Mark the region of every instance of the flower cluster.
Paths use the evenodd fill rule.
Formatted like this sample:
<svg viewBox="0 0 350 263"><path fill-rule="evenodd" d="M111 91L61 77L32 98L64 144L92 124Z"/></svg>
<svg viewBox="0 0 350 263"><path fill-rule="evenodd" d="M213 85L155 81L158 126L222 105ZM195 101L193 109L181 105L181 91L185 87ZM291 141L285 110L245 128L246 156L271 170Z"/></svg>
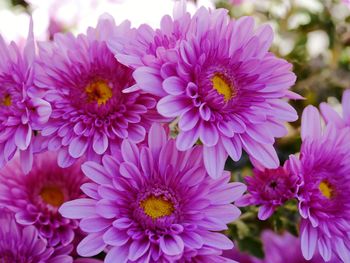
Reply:
<svg viewBox="0 0 350 263"><path fill-rule="evenodd" d="M321 104L321 113L326 123L322 126L320 113L313 105L306 108L302 116L300 155L291 155L282 167L274 146L275 140L288 134L284 123L297 120L297 113L287 100L303 98L290 90L296 80L291 64L269 51L273 38L272 28L268 25L256 26L253 17L230 19L227 10L199 8L193 15L186 11L186 3L182 1L175 4L173 16L164 15L157 30L146 24L134 29L127 20L118 26L109 14L101 15L96 28L88 28L85 34L56 33L50 41L35 41L31 22L27 41L22 49L15 43L7 44L0 35L0 224L0 262L80 263L105 262L231 262L236 254L229 224L239 219L241 212L236 206L259 206L258 219L267 221L278 208L291 199L297 200L300 217L300 240L288 234L277 236L267 231L262 234L266 256L264 260L251 258L252 262L286 262L281 251L290 243L300 245L288 260L295 262L302 258L320 261L350 262L350 101L350 91L343 94L343 118L327 104ZM244 177L247 186L224 169L227 160L239 161L244 150L254 166L253 175Z"/></svg>

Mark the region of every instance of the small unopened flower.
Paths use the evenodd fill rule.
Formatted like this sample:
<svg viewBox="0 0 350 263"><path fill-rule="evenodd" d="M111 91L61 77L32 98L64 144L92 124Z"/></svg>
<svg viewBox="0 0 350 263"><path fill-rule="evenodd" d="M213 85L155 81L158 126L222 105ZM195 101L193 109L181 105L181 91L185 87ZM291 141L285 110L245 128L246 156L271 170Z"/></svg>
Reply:
<svg viewBox="0 0 350 263"><path fill-rule="evenodd" d="M248 193L238 200L237 199L236 205L241 206L256 205L260 206L258 216L259 220L265 220L271 216L277 207L282 205L289 200L296 197L298 186L300 180L298 176L289 172L288 163L283 166L276 169L264 169L262 170L255 168L253 176L246 176L245 180L247 184Z"/></svg>

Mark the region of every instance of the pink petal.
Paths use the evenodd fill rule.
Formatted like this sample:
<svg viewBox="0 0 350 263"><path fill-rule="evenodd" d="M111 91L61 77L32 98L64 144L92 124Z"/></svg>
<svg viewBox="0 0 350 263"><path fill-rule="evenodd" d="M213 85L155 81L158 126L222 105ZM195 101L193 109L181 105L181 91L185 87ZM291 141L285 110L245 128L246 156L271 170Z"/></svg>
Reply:
<svg viewBox="0 0 350 263"><path fill-rule="evenodd" d="M349 89L345 91L344 91L342 99L343 112L344 120L346 120L349 124L350 122L350 91Z"/></svg>
<svg viewBox="0 0 350 263"><path fill-rule="evenodd" d="M70 155L74 158L78 158L82 156L86 151L88 147L87 138L81 136L79 137L75 137L71 142L68 149Z"/></svg>
<svg viewBox="0 0 350 263"><path fill-rule="evenodd" d="M208 173L212 178L219 178L223 173L225 163L227 158L227 154L224 147L220 144L218 144L218 145L210 147L204 146L203 153L203 157L205 166Z"/></svg>
<svg viewBox="0 0 350 263"><path fill-rule="evenodd" d="M131 244L129 250L129 256L128 258L133 261L135 261L144 255L148 250L150 246L150 241L146 239L142 239L140 240L134 240Z"/></svg>
<svg viewBox="0 0 350 263"><path fill-rule="evenodd" d="M129 125L128 132L128 139L135 143L138 143L144 140L146 133L146 131L144 127L140 125Z"/></svg>
<svg viewBox="0 0 350 263"><path fill-rule="evenodd" d="M199 137L199 131L198 127L196 127L188 131L184 131L180 132L176 139L176 146L180 151L184 151L189 149L193 147L193 146L197 141Z"/></svg>
<svg viewBox="0 0 350 263"><path fill-rule="evenodd" d="M178 95L182 94L185 90L186 86L186 83L181 79L179 77L173 76L174 77L170 77L164 80L162 85L164 90L171 95Z"/></svg>
<svg viewBox="0 0 350 263"><path fill-rule="evenodd" d="M95 132L93 139L93 147L94 151L98 154L102 154L107 150L108 146L108 138L104 132L101 133Z"/></svg>
<svg viewBox="0 0 350 263"><path fill-rule="evenodd" d="M199 112L202 119L206 121L210 121L209 120L211 116L211 111L209 107L208 107L206 103L202 103L200 107L199 108Z"/></svg>
<svg viewBox="0 0 350 263"><path fill-rule="evenodd" d="M106 263L125 263L128 261L129 247L130 246L124 245L126 246L122 246L114 247L108 252L106 257L104 261Z"/></svg>
<svg viewBox="0 0 350 263"><path fill-rule="evenodd" d="M318 234L317 229L312 227L309 223L304 221L301 227L301 245L302 253L304 257L306 260L310 260L313 256L315 251Z"/></svg>
<svg viewBox="0 0 350 263"><path fill-rule="evenodd" d="M72 165L75 161L75 159L70 156L67 149L66 148L62 148L58 153L57 161L58 165L62 168L66 168Z"/></svg>
<svg viewBox="0 0 350 263"><path fill-rule="evenodd" d="M178 255L182 253L184 249L184 245L183 241L179 236L175 235L166 235L160 238L160 243L159 245L161 250L166 254L172 256Z"/></svg>
<svg viewBox="0 0 350 263"><path fill-rule="evenodd" d="M21 166L24 173L27 174L31 171L33 163L33 154L32 145L29 145L29 146L26 150L22 151L21 149L20 154L20 156Z"/></svg>
<svg viewBox="0 0 350 263"><path fill-rule="evenodd" d="M198 122L199 118L199 116L198 111L194 108L182 114L179 121L179 126L182 131L188 131L194 128Z"/></svg>
<svg viewBox="0 0 350 263"><path fill-rule="evenodd" d="M95 182L99 184L110 184L112 183L112 179L106 171L103 166L95 162L91 161L88 161L83 164L82 164L81 168L84 174L89 178Z"/></svg>
<svg viewBox="0 0 350 263"><path fill-rule="evenodd" d="M343 124L345 124L343 120L335 110L326 103L321 103L320 106L320 110L323 117L327 124L328 123L334 123L336 127L341 128L342 128L346 125Z"/></svg>
<svg viewBox="0 0 350 263"><path fill-rule="evenodd" d="M103 241L112 246L121 246L127 243L130 238L126 233L125 231L117 229L118 228L112 227L106 231L103 236Z"/></svg>
<svg viewBox="0 0 350 263"><path fill-rule="evenodd" d="M242 151L242 146L241 142L237 137L237 136L232 138L228 138L224 136L220 137L222 144L224 147L229 156L235 161L239 161L240 157L241 159Z"/></svg>
<svg viewBox="0 0 350 263"><path fill-rule="evenodd" d="M200 139L204 145L210 147L210 146L214 146L218 143L219 135L219 134L216 127L213 123L207 122L202 122L200 127L199 130Z"/></svg>
<svg viewBox="0 0 350 263"><path fill-rule="evenodd" d="M246 135L240 135L243 146L247 153L257 160L260 163L265 167L271 169L277 168L279 165L279 160L276 152L273 146L269 144L262 144L255 141L253 139Z"/></svg>
<svg viewBox="0 0 350 263"><path fill-rule="evenodd" d="M273 214L274 210L273 206L267 205L263 205L259 208L258 217L261 220L265 220L267 219Z"/></svg>
<svg viewBox="0 0 350 263"><path fill-rule="evenodd" d="M90 234L81 241L77 247L77 251L79 255L86 257L89 257L97 255L105 249L106 245L103 240L102 237L101 233L92 233L94 234Z"/></svg>
<svg viewBox="0 0 350 263"><path fill-rule="evenodd" d="M313 106L309 105L304 110L302 115L301 126L301 136L302 140L305 140L308 136L312 139L318 138L321 136L322 132L320 115L317 109Z"/></svg>
<svg viewBox="0 0 350 263"><path fill-rule="evenodd" d="M332 256L331 242L332 241L327 238L320 238L318 241L318 249L322 257L326 262L330 260Z"/></svg>
<svg viewBox="0 0 350 263"><path fill-rule="evenodd" d="M192 106L190 101L187 101L186 97L182 96L177 96L169 95L160 99L157 105L157 109L160 114L166 117L175 117L179 116L183 113L190 109Z"/></svg>
<svg viewBox="0 0 350 263"><path fill-rule="evenodd" d="M18 126L14 136L15 136L15 143L20 150L25 150L29 146L31 139L32 135L32 131L31 127L27 124L28 125L20 125Z"/></svg>
<svg viewBox="0 0 350 263"><path fill-rule="evenodd" d="M203 232L205 231L201 232L202 237L207 245L211 247L212 247L224 250L232 249L233 247L234 246L232 241L227 237L224 234L212 232Z"/></svg>
<svg viewBox="0 0 350 263"><path fill-rule="evenodd" d="M95 209L96 202L95 200L86 198L81 198L83 199L78 199L64 203L59 209L59 212L65 217L73 219L80 219L86 217L95 216L96 214L96 207Z"/></svg>
<svg viewBox="0 0 350 263"><path fill-rule="evenodd" d="M103 230L104 230L112 225L112 221L111 220L94 216L96 217L88 217L84 218L81 220L79 225L82 230L88 233L92 233L99 232Z"/></svg>
<svg viewBox="0 0 350 263"><path fill-rule="evenodd" d="M161 76L160 78L158 70L148 67L139 67L134 71L133 76L135 80L138 84L141 89L147 92L160 97L167 95L167 93L163 90L162 85Z"/></svg>
<svg viewBox="0 0 350 263"><path fill-rule="evenodd" d="M159 124L154 123L151 127L149 132L148 139L148 144L153 156L154 156L155 159L158 159L162 146L166 144L167 138L164 128Z"/></svg>

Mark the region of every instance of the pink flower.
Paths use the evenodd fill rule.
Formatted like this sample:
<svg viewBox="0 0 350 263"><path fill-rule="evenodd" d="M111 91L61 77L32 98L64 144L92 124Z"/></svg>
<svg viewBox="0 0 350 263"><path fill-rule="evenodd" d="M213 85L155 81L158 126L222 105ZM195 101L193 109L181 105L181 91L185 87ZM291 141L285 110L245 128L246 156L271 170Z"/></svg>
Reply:
<svg viewBox="0 0 350 263"><path fill-rule="evenodd" d="M289 161L292 173L300 175L302 180L297 196L299 203L299 210L302 220L300 228L301 238L301 246L303 255L307 260L311 259L317 250L325 261L329 261L333 256L338 258L342 262L350 262L350 240L349 236L350 228L350 165L349 161L350 157L350 128L345 128L339 129L333 123L329 123L322 130L320 114L314 106L309 106L303 111L301 131L302 143L299 160L295 156L291 156Z"/></svg>
<svg viewBox="0 0 350 263"><path fill-rule="evenodd" d="M233 221L239 217L240 213L239 209L231 203L240 197L247 187L240 183L229 183L230 177L229 172L224 172L220 179L214 180L207 175L202 159L202 150L200 146L195 147L183 152L177 151L174 139L168 139L162 127L158 125L153 125L150 131L147 145L139 146L128 140L122 141L121 152L113 157L107 155L102 158L102 165L90 161L83 164L82 170L95 183L82 186L89 198L79 199L64 203L60 210L63 216L74 219L81 219L80 228L89 234L78 246L77 250L80 255L87 257L95 255L104 250L107 250L106 263L115 262L116 257L122 262L166 262L170 261L185 262L226 262L220 255L222 251L233 247L233 243L224 235L217 232L227 229L226 224Z"/></svg>
<svg viewBox="0 0 350 263"><path fill-rule="evenodd" d="M132 90L139 89L159 97L157 109L160 114L169 118L178 118L180 131L176 141L177 148L182 151L190 149L199 139L204 146L204 163L209 175L215 178L221 175L228 155L235 161L239 160L243 149L252 157L268 168L277 168L279 163L273 144L276 137L283 137L287 132L284 126L284 121L295 121L297 117L296 111L282 98L299 98L301 97L287 90L294 84L296 77L291 71L292 65L268 52L273 38L272 29L268 26L262 26L255 30L253 17L243 17L236 21L231 20L224 9L209 11L201 7L192 17L183 11L184 7L180 5L175 8L174 20L167 15L162 20L160 29L154 30L147 26L141 26L129 41L124 41L122 47L110 42L110 46L115 50L117 59L125 64L137 68L133 74L137 84Z"/></svg>
<svg viewBox="0 0 350 263"><path fill-rule="evenodd" d="M32 130L40 130L43 124L46 123L51 113L51 108L49 103L42 98L42 92L33 83L36 73L34 65L35 59L35 50L33 32L31 23L27 42L22 52L13 41L10 45L7 45L0 35L0 168L10 161L19 149L22 169L26 174L30 171L33 161L34 142L35 138Z"/></svg>
<svg viewBox="0 0 350 263"><path fill-rule="evenodd" d="M58 164L62 167L67 167L83 156L90 160L100 161L103 154L113 154L119 149L122 139L127 138L136 143L141 142L150 126L151 122L155 120L158 116L155 110L156 101L151 96L136 92L126 94L122 91L133 85L132 70L119 63L108 48L106 42L113 34L117 40L119 35L128 34L129 24L126 22L116 28L112 18L108 16L102 16L96 28L89 28L87 34L75 37L71 34L57 34L53 42L47 43L41 43L40 48L39 73L35 83L41 87L47 89L46 99L52 103L53 112L48 124L43 129L41 134L45 138L49 150L58 151Z"/></svg>
<svg viewBox="0 0 350 263"><path fill-rule="evenodd" d="M283 167L279 167L275 169L265 169L261 170L254 168L254 176L247 176L244 178L247 183L248 193L238 200L237 199L236 205L241 206L260 205L258 216L259 220L265 220L271 216L277 207L281 206L287 201L295 197L298 189L298 185L300 180L298 175L290 173L287 161Z"/></svg>
<svg viewBox="0 0 350 263"><path fill-rule="evenodd" d="M37 229L40 236L48 241L48 245L57 247L61 244L65 246L69 244L73 241L75 234L78 230L78 221L64 218L58 213L58 209L62 203L84 196L79 187L87 181L80 169L80 161L69 168L64 169L57 166L57 154L45 152L34 156L34 161L33 168L29 174L25 175L20 168L19 162L16 158L0 171L0 206L6 206L15 213L15 217L17 222L22 225L32 225Z"/></svg>
<svg viewBox="0 0 350 263"><path fill-rule="evenodd" d="M73 259L68 255L72 250L72 245L54 249L51 247L47 247L47 242L38 235L37 229L33 226L22 226L17 223L14 217L14 214L8 210L0 207L0 256L1 262L19 262L17 263L27 262L64 263L72 263Z"/></svg>

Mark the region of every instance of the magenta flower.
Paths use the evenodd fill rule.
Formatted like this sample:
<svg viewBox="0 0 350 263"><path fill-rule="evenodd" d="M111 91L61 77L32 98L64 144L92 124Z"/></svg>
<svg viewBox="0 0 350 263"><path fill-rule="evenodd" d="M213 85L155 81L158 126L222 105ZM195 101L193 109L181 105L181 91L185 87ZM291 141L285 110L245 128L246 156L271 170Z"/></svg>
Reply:
<svg viewBox="0 0 350 263"><path fill-rule="evenodd" d="M343 92L342 103L342 107L343 111L342 112L342 116L339 115L331 106L324 102L320 104L320 108L322 116L324 119L326 123L332 123L338 128L350 127L350 90L347 90Z"/></svg>
<svg viewBox="0 0 350 263"><path fill-rule="evenodd" d="M245 179L248 189L248 193L238 200L236 201L236 205L241 206L260 205L258 216L259 220L265 220L271 216L277 207L281 206L287 201L295 197L300 179L297 175L289 172L288 162L287 161L283 167L279 167L275 169L267 169L261 170L254 168L254 176L246 176Z"/></svg>
<svg viewBox="0 0 350 263"><path fill-rule="evenodd" d="M148 144L139 146L127 140L123 141L120 153L113 156L103 156L102 165L90 161L82 164L82 170L95 183L83 186L83 190L90 197L74 200L63 204L60 211L64 217L75 219L82 219L79 227L89 235L78 245L77 250L80 255L88 257L98 254L103 250L107 250L106 263L115 262L116 257L122 262L174 262L188 262L192 260L196 262L220 262L224 260L220 255L222 250L231 249L234 244L224 235L217 232L227 229L226 224L238 218L240 212L238 208L231 203L241 196L246 189L242 183L229 183L230 175L227 171L217 180L211 179L206 172L202 160L202 150L200 145L183 152L177 151L174 139L167 139L163 128L158 125L153 125L148 136Z"/></svg>
<svg viewBox="0 0 350 263"><path fill-rule="evenodd" d="M329 261L333 255L338 257L341 262L350 262L350 240L349 236L350 228L349 222L350 218L350 132L349 128L337 129L333 123L329 123L323 130L321 126L320 114L314 106L309 106L303 111L301 131L302 143L300 154L300 160L291 155L290 161L291 173L298 174L302 177L302 183L298 191L299 209L302 220L300 228L302 253L307 260L311 259L317 249L325 261Z"/></svg>
<svg viewBox="0 0 350 263"><path fill-rule="evenodd" d="M268 26L263 26L254 31L254 19L247 16L236 21L230 20L226 10L222 9L210 11L201 7L190 20L190 14L177 11L174 21L166 15L162 21L161 30L152 31L147 27L140 27L131 41L118 48L116 57L124 64L137 67L133 75L137 84L137 88L160 97L157 107L159 113L168 118L179 118L180 132L176 141L177 148L183 151L189 149L200 139L204 146L204 163L209 175L215 178L221 175L228 155L235 161L240 160L242 148L252 157L268 168L278 168L279 162L273 144L276 137L283 137L287 132L283 124L286 121L295 121L297 117L296 111L281 98L299 98L301 97L287 90L294 84L296 77L291 71L292 65L268 52L273 38L272 29Z"/></svg>
<svg viewBox="0 0 350 263"><path fill-rule="evenodd" d="M300 248L301 240L287 232L280 235L273 232L274 231L266 230L262 234L262 239L265 256L264 260L261 261L261 263L315 263L319 263L324 262L321 257L318 253L309 261L304 259ZM335 259L331 259L330 263L339 263L339 261Z"/></svg>
<svg viewBox="0 0 350 263"><path fill-rule="evenodd" d="M59 150L58 162L61 167L66 167L72 164L76 159L85 155L90 160L100 161L102 154L112 154L120 148L121 139L127 138L134 142L141 142L144 138L151 121L157 116L155 109L156 101L150 96L137 92L125 94L123 90L133 85L132 70L120 64L108 48L106 43L107 39L113 35L117 39L119 34L127 34L129 25L125 23L116 28L112 18L105 16L100 19L96 29L89 28L86 35L80 35L76 38L71 34L57 34L52 42L40 44L39 75L36 80L37 85L48 90L45 98L52 103L53 112L48 124L43 129L41 134L47 138L47 146L49 150Z"/></svg>
<svg viewBox="0 0 350 263"><path fill-rule="evenodd" d="M0 168L4 166L15 154L19 150L22 168L25 173L29 172L31 168L33 160L33 140L34 142L33 130L39 130L44 123L46 123L51 113L51 108L49 103L42 99L42 94L38 88L32 83L36 73L34 69L35 54L35 50L33 32L31 23L27 42L22 52L14 42L8 46L0 35Z"/></svg>
<svg viewBox="0 0 350 263"><path fill-rule="evenodd" d="M47 246L47 242L39 236L35 227L31 226L22 226L17 223L12 212L4 208L0 208L0 258L1 262L15 262L22 263L26 262L49 263L70 263L74 261L68 254L73 250L71 245L54 249Z"/></svg>
<svg viewBox="0 0 350 263"><path fill-rule="evenodd" d="M64 169L57 166L57 158L56 154L46 152L34 156L34 161L33 168L29 174L25 175L21 170L17 158L12 161L0 171L0 206L5 206L14 212L18 223L24 225L32 225L36 227L41 237L48 240L49 246L68 245L74 240L75 233L78 229L78 221L64 218L57 212L59 207L62 203L84 196L79 187L88 180L81 171L79 162L69 168Z"/></svg>

